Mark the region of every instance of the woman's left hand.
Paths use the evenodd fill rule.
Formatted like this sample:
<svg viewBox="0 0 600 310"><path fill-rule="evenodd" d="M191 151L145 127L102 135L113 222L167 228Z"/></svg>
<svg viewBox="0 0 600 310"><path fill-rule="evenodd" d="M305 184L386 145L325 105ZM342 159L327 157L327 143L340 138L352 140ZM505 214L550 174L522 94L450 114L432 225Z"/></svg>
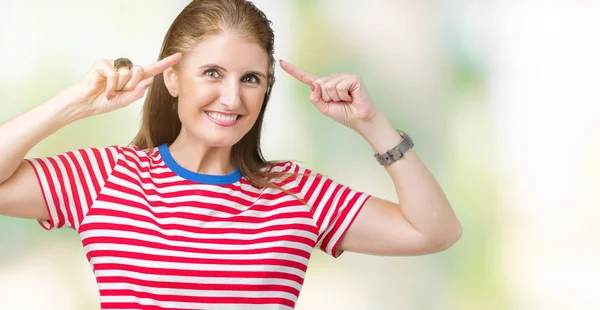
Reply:
<svg viewBox="0 0 600 310"><path fill-rule="evenodd" d="M356 130L357 126L363 123L367 123L375 117L377 110L360 78L356 75L344 74L334 74L323 77L319 77L297 68L287 62L282 60L280 64L283 70L298 80L310 86L311 86L310 100L318 109L322 113L327 116L344 125Z"/></svg>

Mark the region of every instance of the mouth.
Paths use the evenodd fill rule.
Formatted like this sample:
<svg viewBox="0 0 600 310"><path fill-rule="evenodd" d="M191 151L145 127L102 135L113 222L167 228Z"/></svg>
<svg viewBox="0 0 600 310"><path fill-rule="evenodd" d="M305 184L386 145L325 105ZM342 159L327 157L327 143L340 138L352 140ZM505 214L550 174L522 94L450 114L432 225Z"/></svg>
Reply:
<svg viewBox="0 0 600 310"><path fill-rule="evenodd" d="M206 111L204 112L208 119L212 121L214 123L220 126L226 127L230 127L236 125L243 116L242 115L234 114L230 114L220 113L212 111Z"/></svg>

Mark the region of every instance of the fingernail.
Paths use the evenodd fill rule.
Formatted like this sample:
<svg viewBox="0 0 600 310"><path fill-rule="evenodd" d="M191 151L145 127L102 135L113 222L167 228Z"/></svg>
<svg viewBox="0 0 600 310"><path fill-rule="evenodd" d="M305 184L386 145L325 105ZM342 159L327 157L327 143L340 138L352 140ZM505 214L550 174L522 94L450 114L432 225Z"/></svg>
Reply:
<svg viewBox="0 0 600 310"><path fill-rule="evenodd" d="M314 91L315 89L315 85L313 84L311 84L311 91Z"/></svg>

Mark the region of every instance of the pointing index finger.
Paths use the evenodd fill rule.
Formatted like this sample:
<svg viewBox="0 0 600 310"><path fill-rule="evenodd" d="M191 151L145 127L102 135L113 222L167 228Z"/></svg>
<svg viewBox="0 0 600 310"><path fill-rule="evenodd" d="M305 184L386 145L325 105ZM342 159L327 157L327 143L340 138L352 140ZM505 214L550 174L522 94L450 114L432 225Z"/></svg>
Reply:
<svg viewBox="0 0 600 310"><path fill-rule="evenodd" d="M283 60L280 60L280 64L283 70L298 80L308 85L312 85L312 84L318 77L310 73L304 71L298 68Z"/></svg>
<svg viewBox="0 0 600 310"><path fill-rule="evenodd" d="M179 62L182 58L182 53L176 53L158 61L148 65L144 67L144 75L143 79L151 78L161 73L168 68L173 66Z"/></svg>

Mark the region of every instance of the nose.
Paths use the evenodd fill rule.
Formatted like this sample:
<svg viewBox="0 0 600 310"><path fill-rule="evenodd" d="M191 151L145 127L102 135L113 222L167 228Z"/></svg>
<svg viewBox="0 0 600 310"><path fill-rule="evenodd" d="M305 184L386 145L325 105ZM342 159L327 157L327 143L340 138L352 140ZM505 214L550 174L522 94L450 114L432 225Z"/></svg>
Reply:
<svg viewBox="0 0 600 310"><path fill-rule="evenodd" d="M234 80L232 79L228 81L221 84L220 95L220 103L225 106L230 110L234 110L238 109L241 104L240 91L240 85Z"/></svg>

